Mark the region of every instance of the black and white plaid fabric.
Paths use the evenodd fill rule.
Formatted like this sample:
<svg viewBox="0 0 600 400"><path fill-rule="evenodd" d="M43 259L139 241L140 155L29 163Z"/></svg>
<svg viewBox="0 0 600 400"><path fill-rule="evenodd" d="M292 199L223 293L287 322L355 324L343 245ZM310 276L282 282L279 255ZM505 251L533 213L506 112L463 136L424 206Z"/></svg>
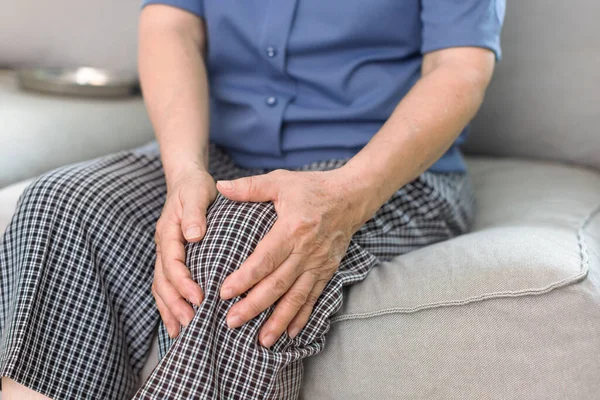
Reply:
<svg viewBox="0 0 600 400"><path fill-rule="evenodd" d="M156 143L145 147L58 169L37 179L22 195L16 213L0 244L0 374L54 399L121 399L131 397L139 385L137 380L160 320L150 291L155 257L154 228L165 200L166 188ZM296 399L302 376L302 358L318 353L323 348L330 318L342 305L342 287L361 281L378 262L467 231L474 202L466 175L426 173L397 192L355 235L339 269L319 299L308 324L293 341L285 334L270 350L260 346L257 339L260 326L270 316L271 308L237 330L229 330L224 316L237 299L222 301L218 296L221 283L249 255L277 218L271 203L236 203L219 196L208 212L208 230L201 243L187 245L187 264L206 295L191 324L172 343L162 325L159 333L162 361L135 395L136 399L192 398L199 399ZM215 179L229 179L267 172L239 168L223 153L212 146L210 168ZM301 170L327 170L342 166L343 159L310 164Z"/></svg>

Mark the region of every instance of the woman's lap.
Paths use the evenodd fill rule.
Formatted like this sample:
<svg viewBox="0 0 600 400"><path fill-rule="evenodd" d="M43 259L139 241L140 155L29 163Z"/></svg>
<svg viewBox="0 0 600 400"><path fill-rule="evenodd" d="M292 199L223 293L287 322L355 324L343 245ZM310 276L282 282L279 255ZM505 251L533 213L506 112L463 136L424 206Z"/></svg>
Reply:
<svg viewBox="0 0 600 400"><path fill-rule="evenodd" d="M91 162L61 169L38 180L21 198L19 210L0 247L1 326L0 373L55 398L96 396L118 398L130 395L150 344L158 318L150 292L154 255L153 232L165 195L164 180L156 146L122 153ZM193 395L198 398L231 397L250 398L263 396L294 398L299 388L302 358L320 352L329 326L329 316L340 307L342 299L342 286L360 281L378 261L458 234L467 229L471 199L465 176L426 174L401 190L356 235L340 268L321 296L306 328L293 341L286 334L269 350L257 343L258 329L272 310L268 310L236 331L227 329L224 316L236 299L221 301L218 296L220 284L249 254L277 217L271 204L234 203L220 196L209 211L206 238L200 243L187 245L187 265L205 292L205 299L189 327L185 329L138 394L141 399ZM239 169L224 155L213 148L211 154L211 170L217 179L228 179L261 172ZM340 166L344 162L332 161L308 166L304 169L328 169ZM162 353L166 352L170 342L163 328L161 333Z"/></svg>
<svg viewBox="0 0 600 400"><path fill-rule="evenodd" d="M41 177L28 188L20 199L16 214L0 245L1 329L2 339L0 346L0 374L53 398L124 397L135 387L138 372L143 367L147 347L153 338L158 317L150 291L154 257L153 230L164 201L164 180L158 158L126 152L57 170Z"/></svg>

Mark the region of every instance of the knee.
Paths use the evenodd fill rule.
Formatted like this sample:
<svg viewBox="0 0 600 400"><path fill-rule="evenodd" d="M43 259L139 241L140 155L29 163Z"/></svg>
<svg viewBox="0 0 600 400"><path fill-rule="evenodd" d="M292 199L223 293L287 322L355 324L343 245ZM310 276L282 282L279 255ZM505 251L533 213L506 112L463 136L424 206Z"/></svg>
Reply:
<svg viewBox="0 0 600 400"><path fill-rule="evenodd" d="M268 232L276 220L277 216L273 203L262 203L236 202L219 195L207 213L207 230L205 239L211 241L218 240L216 241L225 240L224 244L230 247L238 246L247 247L250 242L255 244Z"/></svg>
<svg viewBox="0 0 600 400"><path fill-rule="evenodd" d="M52 231L52 227L61 222L71 223L72 216L78 214L75 210L78 203L75 199L75 185L81 185L80 181L74 181L68 172L63 168L42 175L36 179L23 191L18 202L10 227L29 230L33 229L39 232L48 233Z"/></svg>
<svg viewBox="0 0 600 400"><path fill-rule="evenodd" d="M219 195L209 210L207 216L207 228L205 236L200 242L186 244L186 256L187 264L195 278L201 279L208 274L212 276L219 272L226 274L233 272L251 253L259 242L270 229L276 220L277 215L272 203L254 203L234 202Z"/></svg>
<svg viewBox="0 0 600 400"><path fill-rule="evenodd" d="M23 209L28 210L34 208L38 211L43 210L60 209L64 200L72 197L72 190L69 190L73 182L69 182L68 174L62 169L58 169L42 175L33 181L23 192L19 200L18 211Z"/></svg>

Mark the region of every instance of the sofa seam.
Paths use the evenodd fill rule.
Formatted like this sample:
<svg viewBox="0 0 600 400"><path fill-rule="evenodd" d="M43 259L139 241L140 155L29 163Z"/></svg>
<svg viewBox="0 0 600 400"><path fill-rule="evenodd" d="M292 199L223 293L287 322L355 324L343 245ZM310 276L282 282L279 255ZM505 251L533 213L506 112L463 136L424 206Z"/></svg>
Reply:
<svg viewBox="0 0 600 400"><path fill-rule="evenodd" d="M375 311L342 315L336 317L332 317L330 321L332 324L344 321L370 318L393 314L412 314L420 311L444 307L465 305L490 299L503 298L513 298L546 294L553 290L579 282L585 278L589 271L589 255L585 237L585 230L587 226L600 212L600 203L598 203L582 221L577 231L577 240L580 258L580 270L575 274L569 276L540 288L515 291L503 291L488 293L477 296L473 296L460 300L453 300L423 304L413 307L396 307Z"/></svg>

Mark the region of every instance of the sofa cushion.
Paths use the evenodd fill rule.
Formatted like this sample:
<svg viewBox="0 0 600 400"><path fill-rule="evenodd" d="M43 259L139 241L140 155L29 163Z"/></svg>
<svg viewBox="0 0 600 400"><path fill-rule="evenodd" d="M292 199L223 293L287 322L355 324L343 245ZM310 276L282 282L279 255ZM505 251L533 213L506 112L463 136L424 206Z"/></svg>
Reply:
<svg viewBox="0 0 600 400"><path fill-rule="evenodd" d="M600 113L600 37L597 20L600 10L600 2L596 0L539 0L509 1L502 38L504 57L498 65L483 106L474 123L466 150L473 154L478 154L558 160L591 166L600 169Z"/></svg>
<svg viewBox="0 0 600 400"><path fill-rule="evenodd" d="M364 282L349 288L343 307L333 319L332 330L324 353L305 361L304 398L365 398L431 399L436 398L486 399L495 398L588 398L590 387L600 389L598 358L600 354L600 217L600 174L586 169L530 161L470 159L469 163L478 203L477 219L472 233L404 255L373 270ZM561 374L583 385L575 388L558 379Z"/></svg>

